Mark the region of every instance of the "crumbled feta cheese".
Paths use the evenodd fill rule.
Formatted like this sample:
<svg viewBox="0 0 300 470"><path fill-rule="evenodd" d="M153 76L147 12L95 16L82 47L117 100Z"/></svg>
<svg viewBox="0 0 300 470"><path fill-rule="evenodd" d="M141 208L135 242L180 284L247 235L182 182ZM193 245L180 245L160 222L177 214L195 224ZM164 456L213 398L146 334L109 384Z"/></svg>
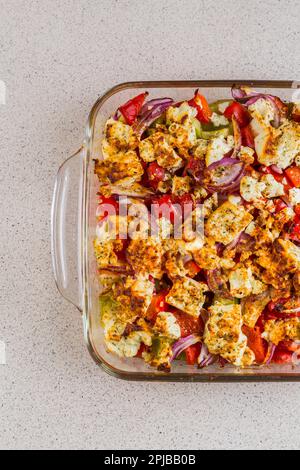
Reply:
<svg viewBox="0 0 300 470"><path fill-rule="evenodd" d="M205 156L208 148L208 141L204 139L198 139L197 142L197 146L194 151L195 158L196 157L201 158Z"/></svg>
<svg viewBox="0 0 300 470"><path fill-rule="evenodd" d="M224 156L226 154L232 150L233 146L229 143L226 140L223 136L211 140L208 146L207 152L206 155L206 166L210 166L213 163L221 160Z"/></svg>
<svg viewBox="0 0 300 470"><path fill-rule="evenodd" d="M238 206L241 204L242 200L240 196L234 195L230 195L229 194L228 199L229 202Z"/></svg>
<svg viewBox="0 0 300 470"><path fill-rule="evenodd" d="M255 153L253 149L249 147L246 147L242 146L239 153L239 159L244 162L248 164L252 164L254 161L254 153Z"/></svg>
<svg viewBox="0 0 300 470"><path fill-rule="evenodd" d="M281 196L285 194L284 187L281 183L277 182L273 175L269 174L266 174L268 175L264 175L261 179L261 182L265 184L265 188L263 191L263 195L267 198L272 198Z"/></svg>
<svg viewBox="0 0 300 470"><path fill-rule="evenodd" d="M294 206L295 205L300 204L300 188L293 188L289 190L289 199L290 203Z"/></svg>
<svg viewBox="0 0 300 470"><path fill-rule="evenodd" d="M223 126L227 126L229 123L228 119L224 116L216 113L213 113L211 117L211 121L214 126L217 127Z"/></svg>
<svg viewBox="0 0 300 470"><path fill-rule="evenodd" d="M241 195L246 201L251 202L252 202L259 199L263 197L262 192L265 190L266 186L264 182L260 182L254 178L249 176L244 176L241 181L240 186L240 191Z"/></svg>

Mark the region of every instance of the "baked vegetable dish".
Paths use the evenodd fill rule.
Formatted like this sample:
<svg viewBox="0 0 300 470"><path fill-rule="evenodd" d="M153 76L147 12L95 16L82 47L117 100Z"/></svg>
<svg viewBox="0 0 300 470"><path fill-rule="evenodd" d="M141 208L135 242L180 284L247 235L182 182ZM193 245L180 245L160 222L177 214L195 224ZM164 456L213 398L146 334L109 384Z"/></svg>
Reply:
<svg viewBox="0 0 300 470"><path fill-rule="evenodd" d="M245 367L284 363L297 365L300 353L300 103L284 102L280 97L261 93L247 87L232 86L232 99L221 100L210 104L198 90L184 102L176 102L171 98L149 99L147 92L140 94L121 106L105 125L101 160L95 160L95 172L99 179L99 202L97 210L97 231L94 243L100 287L100 312L107 351L124 358L139 358L151 366L169 372L175 359L185 360L188 365L203 368L211 365Z"/></svg>

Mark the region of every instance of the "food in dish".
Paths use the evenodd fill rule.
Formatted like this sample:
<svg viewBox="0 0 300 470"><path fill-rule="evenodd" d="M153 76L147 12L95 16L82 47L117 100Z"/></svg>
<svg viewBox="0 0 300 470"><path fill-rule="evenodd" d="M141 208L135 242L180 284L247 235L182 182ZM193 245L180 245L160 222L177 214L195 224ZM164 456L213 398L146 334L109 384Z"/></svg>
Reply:
<svg viewBox="0 0 300 470"><path fill-rule="evenodd" d="M246 367L277 363L297 364L300 340L300 112L297 103L286 103L276 96L259 93L247 87L232 86L232 98L210 104L198 90L185 101L179 103L170 98L149 99L147 92L140 94L121 106L105 125L102 147L103 160L95 160L95 172L99 179L99 197L97 233L94 244L101 290L100 301L102 322L107 350L123 358L139 358L159 370L170 371L173 360L184 359L188 365L202 368L214 364Z"/></svg>

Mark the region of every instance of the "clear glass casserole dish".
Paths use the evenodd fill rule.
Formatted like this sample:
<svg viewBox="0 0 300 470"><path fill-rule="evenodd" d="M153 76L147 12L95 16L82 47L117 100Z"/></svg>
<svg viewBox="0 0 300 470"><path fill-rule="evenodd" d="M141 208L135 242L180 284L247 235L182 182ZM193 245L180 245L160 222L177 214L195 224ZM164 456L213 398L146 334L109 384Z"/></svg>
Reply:
<svg viewBox="0 0 300 470"><path fill-rule="evenodd" d="M101 159L101 143L105 121L115 112L119 105L144 90L150 91L151 98L171 95L178 102L192 95L196 88L204 89L205 95L210 102L231 97L231 87L233 83L252 86L266 93L271 93L287 100L295 99L295 94L299 94L299 82L285 81L237 81L205 81L137 82L120 84L110 90L96 102L91 111L86 128L85 139L80 150L64 162L58 172L53 198L51 228L52 232L52 257L55 280L61 294L78 308L82 314L85 340L93 358L106 372L120 378L130 380L180 381L237 381L300 381L300 365L274 365L239 369L229 366L222 368L218 365L213 365L205 369L198 369L175 360L171 373L166 373L152 369L139 359L121 359L106 351L103 338L103 333L100 323L99 298L99 283L97 277L93 243L95 235L98 180L94 173L94 159Z"/></svg>

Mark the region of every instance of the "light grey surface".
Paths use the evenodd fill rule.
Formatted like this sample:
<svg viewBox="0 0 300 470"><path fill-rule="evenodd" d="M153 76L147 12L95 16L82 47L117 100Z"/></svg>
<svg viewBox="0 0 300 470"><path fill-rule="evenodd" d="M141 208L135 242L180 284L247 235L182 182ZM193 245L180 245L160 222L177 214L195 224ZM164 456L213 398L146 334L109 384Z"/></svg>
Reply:
<svg viewBox="0 0 300 470"><path fill-rule="evenodd" d="M50 258L50 208L55 175L59 165L80 145L88 112L96 98L115 83L139 79L299 79L299 27L300 5L298 1L197 0L191 1L135 0L131 1L61 0L0 0L0 77L7 85L7 105L0 107L1 188L0 301L1 314L0 339L7 345L7 366L0 366L0 448L114 448L215 448L300 448L300 384L186 384L126 383L108 376L94 365L85 348L79 312L58 295L53 281Z"/></svg>

